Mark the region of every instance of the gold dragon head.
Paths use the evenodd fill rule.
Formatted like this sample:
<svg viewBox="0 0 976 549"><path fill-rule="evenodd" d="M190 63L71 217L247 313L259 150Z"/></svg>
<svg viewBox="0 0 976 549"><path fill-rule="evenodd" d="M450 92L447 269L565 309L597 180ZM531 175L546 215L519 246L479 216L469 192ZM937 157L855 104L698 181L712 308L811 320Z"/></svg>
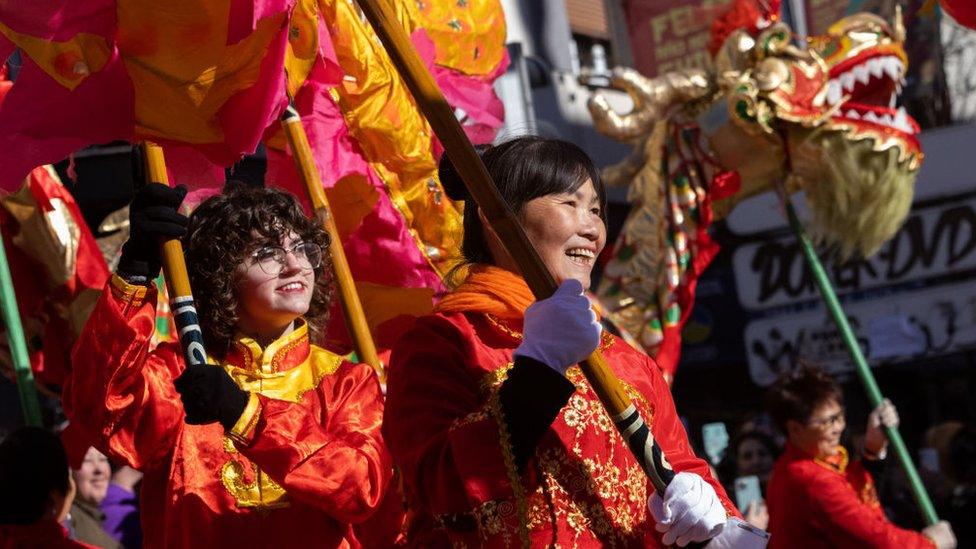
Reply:
<svg viewBox="0 0 976 549"><path fill-rule="evenodd" d="M741 29L732 31L715 57L716 82L724 96L729 120L734 123L714 127L709 139L722 165L739 171L743 182L742 191L730 199L724 210L745 197L767 190L771 184L787 179L790 187L804 189L813 215L813 228L823 242L837 246L842 256L871 255L898 230L911 205L915 178L923 156L917 139L918 125L897 103L908 61L903 46L904 34L899 11L893 26L873 14L862 13L848 16L831 25L826 34L810 38L807 49L793 47L789 27L777 22L755 35Z"/></svg>

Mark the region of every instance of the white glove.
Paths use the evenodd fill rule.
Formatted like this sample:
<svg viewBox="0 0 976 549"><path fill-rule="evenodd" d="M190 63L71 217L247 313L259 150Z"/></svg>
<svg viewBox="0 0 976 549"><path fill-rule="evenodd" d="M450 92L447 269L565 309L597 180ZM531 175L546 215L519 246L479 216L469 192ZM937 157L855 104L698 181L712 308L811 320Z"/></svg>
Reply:
<svg viewBox="0 0 976 549"><path fill-rule="evenodd" d="M929 538L935 545L937 549L954 549L958 544L953 531L949 523L943 520L929 526L922 530L922 534Z"/></svg>
<svg viewBox="0 0 976 549"><path fill-rule="evenodd" d="M583 294L582 284L574 278L563 282L551 297L534 302L526 311L524 317L523 340L513 354L532 358L563 374L568 368L589 356L598 346L602 329L588 299Z"/></svg>
<svg viewBox="0 0 976 549"><path fill-rule="evenodd" d="M882 427L890 427L897 428L899 424L899 417L896 409L889 399L885 398L868 416L867 427L865 434L864 444L864 448L871 458L883 459L886 453L888 441L887 436Z"/></svg>
<svg viewBox="0 0 976 549"><path fill-rule="evenodd" d="M765 549L771 534L738 518L729 518L722 528L720 533L716 536L706 545L704 549Z"/></svg>
<svg viewBox="0 0 976 549"><path fill-rule="evenodd" d="M648 500L648 507L656 522L656 531L664 533L662 540L664 545L673 545L684 546L691 542L703 541L718 535L726 521L727 514L713 487L697 474L688 472L679 472L667 487L663 500L656 491Z"/></svg>

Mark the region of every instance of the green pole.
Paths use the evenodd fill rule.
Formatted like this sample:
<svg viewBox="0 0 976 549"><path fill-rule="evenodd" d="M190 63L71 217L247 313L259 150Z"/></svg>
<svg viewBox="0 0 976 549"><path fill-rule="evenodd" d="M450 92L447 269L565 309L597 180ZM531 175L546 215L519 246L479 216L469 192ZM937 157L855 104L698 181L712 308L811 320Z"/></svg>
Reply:
<svg viewBox="0 0 976 549"><path fill-rule="evenodd" d="M18 389L25 422L28 426L42 426L40 408L34 382L23 331L4 245L0 241L0 307L2 311Z"/></svg>
<svg viewBox="0 0 976 549"><path fill-rule="evenodd" d="M854 363L856 372L866 392L873 409L882 403L883 397L823 266L784 189L779 185L778 193L787 213L790 225L795 234L826 305L838 328ZM884 427L890 445L906 474L914 496L923 518L928 525L936 524L939 520L903 440L896 428Z"/></svg>

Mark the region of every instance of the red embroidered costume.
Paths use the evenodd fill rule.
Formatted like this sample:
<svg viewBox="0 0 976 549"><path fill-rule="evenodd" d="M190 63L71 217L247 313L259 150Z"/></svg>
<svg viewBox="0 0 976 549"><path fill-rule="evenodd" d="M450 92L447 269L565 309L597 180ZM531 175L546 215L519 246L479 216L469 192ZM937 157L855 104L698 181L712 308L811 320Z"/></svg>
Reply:
<svg viewBox="0 0 976 549"><path fill-rule="evenodd" d="M239 338L221 365L249 396L246 410L228 433L217 423L199 426L184 424L184 411L172 381L185 369L179 348L165 343L151 351L149 343L155 320L155 289L129 285L116 275L101 298L77 344L73 357L74 370L64 392L63 402L69 418L89 431L108 455L145 473L141 493L145 547L197 547L217 544L228 547L358 547L350 525L366 519L380 503L390 482L392 467L380 435L383 401L376 375L367 365L356 365L309 343L307 327L301 321L295 331L262 349L253 339Z"/></svg>
<svg viewBox="0 0 976 549"><path fill-rule="evenodd" d="M841 448L836 460L815 459L791 445L787 445L787 449L775 464L767 489L767 502L769 513L770 548L830 548L834 549L855 548L935 548L933 542L920 533L900 528L888 521L881 508L872 478L859 462L849 464L846 450Z"/></svg>
<svg viewBox="0 0 976 549"><path fill-rule="evenodd" d="M660 539L646 505L653 489L577 365L566 374L576 388L534 450L521 476L515 466L507 427L500 410L498 391L511 368L513 351L520 342L523 312L533 299L521 278L500 269L478 266L463 286L442 301L438 314L420 319L394 348L388 381L388 396L384 430L395 461L401 469L410 515L408 541L422 546L507 547L522 545L573 547L659 547ZM730 514L738 515L718 482L711 478L707 464L694 455L678 417L667 385L653 360L606 333L600 349L647 421L675 471L695 472L712 484Z"/></svg>

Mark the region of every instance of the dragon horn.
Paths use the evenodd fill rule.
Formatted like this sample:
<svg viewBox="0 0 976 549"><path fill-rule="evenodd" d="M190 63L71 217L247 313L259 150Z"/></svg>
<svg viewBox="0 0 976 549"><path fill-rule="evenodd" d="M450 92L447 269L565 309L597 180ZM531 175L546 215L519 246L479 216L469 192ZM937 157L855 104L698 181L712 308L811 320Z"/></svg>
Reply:
<svg viewBox="0 0 976 549"><path fill-rule="evenodd" d="M902 9L900 4L895 4L895 10L893 26L894 36L897 41L903 43L906 38L906 30L904 25Z"/></svg>
<svg viewBox="0 0 976 549"><path fill-rule="evenodd" d="M611 86L615 89L626 91L633 101L634 107L630 113L622 115L613 110L606 98L600 93L595 94L587 103L596 128L602 134L621 141L631 141L641 138L649 132L652 125L664 115L666 110L677 102L691 101L707 96L714 88L708 75L705 71L697 69L666 73L653 79L648 79L632 68L617 67L612 71Z"/></svg>

